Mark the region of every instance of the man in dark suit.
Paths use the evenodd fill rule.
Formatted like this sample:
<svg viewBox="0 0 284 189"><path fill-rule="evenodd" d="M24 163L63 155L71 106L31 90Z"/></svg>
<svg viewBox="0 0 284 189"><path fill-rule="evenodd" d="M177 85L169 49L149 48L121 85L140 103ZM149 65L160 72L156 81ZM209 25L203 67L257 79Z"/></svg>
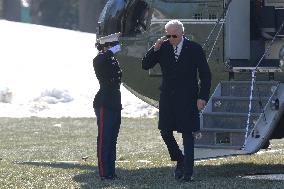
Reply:
<svg viewBox="0 0 284 189"><path fill-rule="evenodd" d="M177 161L175 172L175 179L187 182L192 181L193 168L194 164L194 139L193 134L200 130L199 111L204 108L209 97L211 82L211 73L205 55L201 46L195 42L191 41L184 37L184 28L182 23L177 20L170 20L165 26L165 31L166 37L162 37L156 41L155 45L148 50L142 61L142 68L146 70L152 68L159 62L163 76L162 79L159 107L159 127L161 135L167 147L172 161ZM176 131L182 134L184 150L184 155L181 151L173 135L173 131ZM198 76L200 80L200 82L198 86Z"/></svg>

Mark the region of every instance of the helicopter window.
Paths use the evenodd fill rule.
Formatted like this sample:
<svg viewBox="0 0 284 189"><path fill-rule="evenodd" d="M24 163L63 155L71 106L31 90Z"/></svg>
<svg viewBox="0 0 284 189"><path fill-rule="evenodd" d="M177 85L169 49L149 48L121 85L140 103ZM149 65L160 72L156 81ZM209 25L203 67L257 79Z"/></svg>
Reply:
<svg viewBox="0 0 284 189"><path fill-rule="evenodd" d="M132 4L128 9L128 10L125 15L124 26L123 30L123 34L128 35L133 35L141 33L145 31L147 27L147 21L149 13L149 7L147 3L145 1L141 0L138 0Z"/></svg>
<svg viewBox="0 0 284 189"><path fill-rule="evenodd" d="M194 15L194 19L198 19L199 20L203 18L202 15L202 13L195 13Z"/></svg>
<svg viewBox="0 0 284 189"><path fill-rule="evenodd" d="M217 15L215 14L209 14L209 19L217 19Z"/></svg>

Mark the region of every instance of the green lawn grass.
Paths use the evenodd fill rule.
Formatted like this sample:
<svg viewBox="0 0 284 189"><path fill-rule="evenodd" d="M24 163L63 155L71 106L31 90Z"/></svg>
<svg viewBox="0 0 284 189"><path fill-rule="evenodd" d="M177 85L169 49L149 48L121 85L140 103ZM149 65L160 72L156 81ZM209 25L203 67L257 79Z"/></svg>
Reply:
<svg viewBox="0 0 284 189"><path fill-rule="evenodd" d="M258 180L253 180L241 178L243 175L259 173L280 173L284 174L284 140L273 140L271 147L273 151L251 155L230 157L200 161L196 161L195 166L195 182L186 184L175 181L173 177L174 163L170 161L167 150L159 134L157 127L157 119L123 119L118 139L117 156L117 174L120 179L113 181L103 181L99 180L96 155L96 139L97 131L95 118L26 118L22 119L10 118L0 118L0 188L87 188L182 188L243 188L247 189L256 188L284 188L284 181ZM86 156L88 156L86 162L81 158Z"/></svg>

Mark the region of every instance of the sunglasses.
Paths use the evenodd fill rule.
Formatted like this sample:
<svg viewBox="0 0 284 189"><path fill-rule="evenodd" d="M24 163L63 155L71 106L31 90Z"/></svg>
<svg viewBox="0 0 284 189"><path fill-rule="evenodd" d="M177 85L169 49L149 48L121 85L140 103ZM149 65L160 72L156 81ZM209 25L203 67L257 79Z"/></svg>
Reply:
<svg viewBox="0 0 284 189"><path fill-rule="evenodd" d="M168 39L172 37L173 38L177 38L179 36L175 35L166 35L166 36Z"/></svg>

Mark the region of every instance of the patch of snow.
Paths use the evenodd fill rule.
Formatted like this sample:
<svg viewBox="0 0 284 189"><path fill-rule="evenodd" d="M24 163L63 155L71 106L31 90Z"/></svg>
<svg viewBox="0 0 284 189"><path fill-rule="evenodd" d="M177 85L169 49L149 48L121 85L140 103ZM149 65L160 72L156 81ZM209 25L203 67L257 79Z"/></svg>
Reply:
<svg viewBox="0 0 284 189"><path fill-rule="evenodd" d="M92 102L94 97L99 88L99 85L94 72L92 62L97 53L95 46L96 36L95 34L86 33L31 24L13 22L0 20L0 39L1 43L0 48L0 117L28 117L32 116L43 117L96 117L93 111ZM123 87L121 88L122 96L122 104L123 108L122 113L122 117L157 117L158 110L142 101Z"/></svg>

